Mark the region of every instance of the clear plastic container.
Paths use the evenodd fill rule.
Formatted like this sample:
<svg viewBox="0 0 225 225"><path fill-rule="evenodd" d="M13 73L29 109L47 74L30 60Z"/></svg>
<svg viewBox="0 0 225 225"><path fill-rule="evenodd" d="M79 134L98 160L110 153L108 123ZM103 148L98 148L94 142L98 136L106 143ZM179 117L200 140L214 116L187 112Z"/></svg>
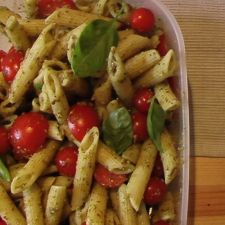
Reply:
<svg viewBox="0 0 225 225"><path fill-rule="evenodd" d="M179 113L179 120L176 124L178 147L180 155L181 162L180 171L179 175L176 180L173 184L173 190L176 194L177 199L176 203L177 213L176 225L187 225L188 204L189 184L189 159L190 155L189 124L189 114L188 93L187 70L186 66L185 53L185 47L183 37L179 26L175 18L171 13L167 7L158 0L127 0L132 6L148 8L152 10L156 18L162 22L162 27L165 32L167 41L168 41L169 45L176 53L178 61L178 71L177 69L178 80L177 84L180 90L181 107Z"/></svg>
<svg viewBox="0 0 225 225"><path fill-rule="evenodd" d="M170 47L175 50L178 61L178 68L177 72L178 78L178 85L180 88L180 93L181 105L179 113L179 120L176 124L177 138L179 145L178 145L181 161L180 172L177 178L172 187L174 192L178 194L176 195L177 199L177 218L176 225L187 225L188 200L189 184L189 113L188 96L187 73L185 57L185 49L183 37L179 26L174 17L170 12L166 6L162 4L159 0L125 0L129 3L134 6L141 7L145 7L151 9L154 13L157 19L162 20L163 30L165 31L166 37ZM23 7L21 7L22 0L14 0L8 1L0 0L0 4L8 7L14 11L19 12L21 15L23 11ZM7 50L10 47L3 35L0 35L0 41L1 49Z"/></svg>

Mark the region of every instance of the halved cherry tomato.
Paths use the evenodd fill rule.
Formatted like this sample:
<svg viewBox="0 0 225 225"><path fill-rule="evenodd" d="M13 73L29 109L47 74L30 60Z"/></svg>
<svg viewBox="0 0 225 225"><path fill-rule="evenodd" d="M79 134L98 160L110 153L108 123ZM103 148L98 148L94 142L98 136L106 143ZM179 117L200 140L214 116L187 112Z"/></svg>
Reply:
<svg viewBox="0 0 225 225"><path fill-rule="evenodd" d="M132 114L133 128L133 133L134 141L136 142L140 142L144 141L148 138L147 125L147 115L143 113L137 111Z"/></svg>
<svg viewBox="0 0 225 225"><path fill-rule="evenodd" d="M4 127L0 127L0 155L6 154L7 152L10 148L10 142L8 136L8 130Z"/></svg>
<svg viewBox="0 0 225 225"><path fill-rule="evenodd" d="M26 158L30 156L39 150L40 147L44 144L47 137L48 129L49 126L48 121L43 114L36 112L29 112L21 115L15 120L10 130L10 134L9 135L11 143L13 147L13 152L15 156L17 159Z"/></svg>
<svg viewBox="0 0 225 225"><path fill-rule="evenodd" d="M3 58L8 54L2 50L0 50L0 71L2 71L1 65L2 63Z"/></svg>
<svg viewBox="0 0 225 225"><path fill-rule="evenodd" d="M38 9L38 13L39 17L44 18L48 16L56 10L56 9L64 7L71 8L71 9L75 9L75 5L73 1L74 0L38 0L37 3Z"/></svg>
<svg viewBox="0 0 225 225"><path fill-rule="evenodd" d="M165 56L169 49L168 48L166 41L165 35L164 34L160 36L159 41L160 41L156 49L157 49L159 53L161 56Z"/></svg>
<svg viewBox="0 0 225 225"><path fill-rule="evenodd" d="M127 180L127 176L122 174L115 174L106 169L105 167L100 164L97 164L96 167L95 171L94 176L97 182L101 185L107 188L115 188L120 186Z"/></svg>
<svg viewBox="0 0 225 225"><path fill-rule="evenodd" d="M157 177L151 177L149 181L146 189L144 195L144 202L149 205L154 205L158 204L162 201L165 196L167 189L167 187L164 181L164 180L161 179Z"/></svg>
<svg viewBox="0 0 225 225"><path fill-rule="evenodd" d="M1 63L1 69L3 73L5 80L9 83L11 83L15 77L18 70L19 70L21 63L24 59L24 53L21 51L17 51L13 46L6 55L2 58Z"/></svg>
<svg viewBox="0 0 225 225"><path fill-rule="evenodd" d="M133 9L135 10L131 13L130 20L130 24L133 29L139 32L143 33L152 31L152 30L154 27L155 23L155 19L154 15L151 10L144 8L136 8L138 9Z"/></svg>
<svg viewBox="0 0 225 225"><path fill-rule="evenodd" d="M168 222L161 220L159 222L158 220L155 224L154 222L154 225L170 225Z"/></svg>
<svg viewBox="0 0 225 225"><path fill-rule="evenodd" d="M93 127L95 126L98 127L100 126L100 123L98 115L95 109L91 106L87 104L83 104L79 103L72 106L68 118L68 125L73 135L77 140L82 141L83 138L87 132L89 130Z"/></svg>
<svg viewBox="0 0 225 225"><path fill-rule="evenodd" d="M7 224L0 216L0 225L7 225Z"/></svg>
<svg viewBox="0 0 225 225"><path fill-rule="evenodd" d="M152 172L152 176L158 177L160 178L164 178L164 173L163 166L160 155L158 154L156 158L154 167Z"/></svg>
<svg viewBox="0 0 225 225"><path fill-rule="evenodd" d="M76 172L76 164L78 156L78 151L76 147L75 147L70 146L62 148L60 151L57 152L55 159L55 163L60 174L66 176L74 177L74 176Z"/></svg>
<svg viewBox="0 0 225 225"><path fill-rule="evenodd" d="M143 88L139 89L135 92L132 100L133 102L134 107L139 111L145 113L147 113L148 112L151 100L154 95L153 91L149 90L151 89L146 88Z"/></svg>

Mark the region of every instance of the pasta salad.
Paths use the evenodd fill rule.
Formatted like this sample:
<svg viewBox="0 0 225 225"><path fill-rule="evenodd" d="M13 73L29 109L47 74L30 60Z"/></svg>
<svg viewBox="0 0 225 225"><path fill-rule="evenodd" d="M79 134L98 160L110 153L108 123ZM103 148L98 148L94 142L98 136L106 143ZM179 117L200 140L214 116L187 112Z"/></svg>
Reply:
<svg viewBox="0 0 225 225"><path fill-rule="evenodd" d="M175 52L167 45L166 35L151 10L146 8L134 8L123 0L76 0L74 4L73 0L23 0L26 18L0 5L0 17L1 31L9 40L12 46L8 52L0 50L0 192L1 199L0 208L0 225L56 225L60 224L81 225L174 225L176 216L174 198L169 186L178 174L179 160L175 142L172 137L169 124L173 121L180 104L174 85L174 78L177 66Z"/></svg>

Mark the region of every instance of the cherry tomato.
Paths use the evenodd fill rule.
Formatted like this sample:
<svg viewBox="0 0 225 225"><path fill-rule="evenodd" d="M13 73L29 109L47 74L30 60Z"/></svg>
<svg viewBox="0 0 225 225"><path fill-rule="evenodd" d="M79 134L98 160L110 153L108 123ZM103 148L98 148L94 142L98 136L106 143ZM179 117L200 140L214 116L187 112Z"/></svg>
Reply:
<svg viewBox="0 0 225 225"><path fill-rule="evenodd" d="M73 135L77 140L82 141L83 138L87 132L89 130L93 127L95 126L98 127L100 126L100 123L98 115L95 109L91 106L87 104L83 104L79 103L72 106L68 118L68 125Z"/></svg>
<svg viewBox="0 0 225 225"><path fill-rule="evenodd" d="M137 111L132 114L133 127L133 131L134 141L136 142L140 142L144 141L148 138L147 125L147 115Z"/></svg>
<svg viewBox="0 0 225 225"><path fill-rule="evenodd" d="M69 146L63 148L59 151L57 153L55 159L55 163L60 174L66 176L74 177L76 170L76 164L78 156L78 152L76 147Z"/></svg>
<svg viewBox="0 0 225 225"><path fill-rule="evenodd" d="M132 100L133 102L134 107L139 111L145 113L147 113L148 112L151 100L154 95L153 91L149 90L151 89L146 88L143 88L139 89L135 92Z"/></svg>
<svg viewBox="0 0 225 225"><path fill-rule="evenodd" d="M2 58L1 63L1 69L3 73L5 80L9 83L11 83L15 77L18 70L19 70L21 63L24 59L24 54L22 51L18 51L14 48L12 47L6 55Z"/></svg>
<svg viewBox="0 0 225 225"><path fill-rule="evenodd" d="M158 220L155 224L154 222L154 225L170 225L168 222L161 220L159 222Z"/></svg>
<svg viewBox="0 0 225 225"><path fill-rule="evenodd" d="M71 8L71 9L75 9L75 5L73 1L74 0L38 0L37 3L38 9L38 13L39 17L44 18L48 16L56 10L56 9L64 7Z"/></svg>
<svg viewBox="0 0 225 225"><path fill-rule="evenodd" d="M122 174L115 174L106 169L105 167L100 164L97 164L96 167L94 175L95 178L98 183L107 188L115 188L120 186L127 180L127 176Z"/></svg>
<svg viewBox="0 0 225 225"><path fill-rule="evenodd" d="M165 56L168 51L169 50L166 42L165 35L164 34L160 36L159 41L160 41L156 49L157 49L159 53L161 56Z"/></svg>
<svg viewBox="0 0 225 225"><path fill-rule="evenodd" d="M157 177L153 177L151 178L150 178L149 182L144 194L144 202L149 205L154 205L158 204L162 201L165 196L167 189L167 187L164 181L161 179Z"/></svg>
<svg viewBox="0 0 225 225"><path fill-rule="evenodd" d="M149 32L154 28L155 23L155 19L154 15L151 11L151 10L144 8L136 8L138 9L133 9L135 10L131 13L130 20L131 27L135 30L142 33Z"/></svg>
<svg viewBox="0 0 225 225"><path fill-rule="evenodd" d="M155 164L152 172L152 176L158 177L160 178L164 178L164 173L163 166L160 155L158 154L156 158Z"/></svg>
<svg viewBox="0 0 225 225"><path fill-rule="evenodd" d="M13 147L13 152L16 158L20 159L22 158L26 158L30 156L39 150L40 147L44 144L47 137L48 129L49 126L48 121L43 114L36 112L29 112L21 115L15 120L10 130L10 140Z"/></svg>
<svg viewBox="0 0 225 225"><path fill-rule="evenodd" d="M7 224L0 216L0 225L7 225Z"/></svg>
<svg viewBox="0 0 225 225"><path fill-rule="evenodd" d="M2 71L1 65L2 63L3 58L8 54L2 50L0 50L0 71Z"/></svg>
<svg viewBox="0 0 225 225"><path fill-rule="evenodd" d="M86 225L86 222L85 222L83 223L82 224L82 225Z"/></svg>
<svg viewBox="0 0 225 225"><path fill-rule="evenodd" d="M0 155L6 154L8 152L6 151L10 149L10 142L8 136L8 132L6 128L4 127L0 127Z"/></svg>

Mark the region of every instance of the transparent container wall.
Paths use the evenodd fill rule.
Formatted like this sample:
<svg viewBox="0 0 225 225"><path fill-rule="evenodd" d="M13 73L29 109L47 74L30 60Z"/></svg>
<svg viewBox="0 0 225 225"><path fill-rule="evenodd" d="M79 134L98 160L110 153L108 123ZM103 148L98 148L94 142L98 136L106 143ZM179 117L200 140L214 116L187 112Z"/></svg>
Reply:
<svg viewBox="0 0 225 225"><path fill-rule="evenodd" d="M143 7L151 9L156 17L156 21L161 24L166 36L167 41L170 48L174 49L177 57L178 62L177 77L177 84L179 91L179 97L182 103L178 113L179 115L177 120L172 125L172 127L176 134L174 134L178 144L178 149L180 156L180 171L179 175L170 187L175 194L177 214L176 223L178 225L187 225L188 200L189 180L189 114L188 95L187 74L185 56L185 49L183 37L179 26L174 17L166 7L158 0L126 0L130 5L137 7Z"/></svg>

